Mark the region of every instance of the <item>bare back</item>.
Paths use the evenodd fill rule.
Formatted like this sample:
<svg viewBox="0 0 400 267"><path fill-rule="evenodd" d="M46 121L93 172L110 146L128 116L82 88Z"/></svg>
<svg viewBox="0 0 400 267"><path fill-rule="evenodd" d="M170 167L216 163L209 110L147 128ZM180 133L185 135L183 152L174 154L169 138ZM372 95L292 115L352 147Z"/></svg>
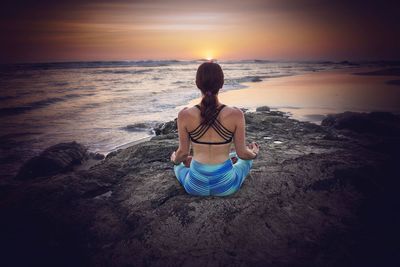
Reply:
<svg viewBox="0 0 400 267"><path fill-rule="evenodd" d="M225 161L228 159L231 146L232 142L225 144L201 144L193 142L190 142L192 146L193 150L193 157L196 161L207 164L217 164ZM217 120L228 130L233 133L234 133L236 129L237 117L237 109L226 106L218 115ZM187 108L186 111L187 115L184 121L185 127L187 132L191 132L197 128L201 123L201 118L200 111L197 107ZM217 143L225 140L216 132L216 131L212 126L199 138L199 141Z"/></svg>

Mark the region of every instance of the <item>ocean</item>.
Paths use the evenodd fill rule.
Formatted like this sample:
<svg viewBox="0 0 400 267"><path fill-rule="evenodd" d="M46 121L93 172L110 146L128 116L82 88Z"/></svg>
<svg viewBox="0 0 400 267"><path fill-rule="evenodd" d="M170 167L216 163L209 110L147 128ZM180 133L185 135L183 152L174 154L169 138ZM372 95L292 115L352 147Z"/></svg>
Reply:
<svg viewBox="0 0 400 267"><path fill-rule="evenodd" d="M3 65L0 69L0 118L1 128L0 141L0 176L14 175L23 162L50 146L62 142L76 141L88 147L90 151L106 154L125 144L152 136L152 127L158 123L167 121L175 118L179 109L190 101L200 96L200 92L195 85L195 76L197 68L202 62L201 60L189 61L168 60L158 61L144 61L88 62L71 62ZM248 60L244 61L218 61L225 73L225 83L221 92L246 88L246 84L275 78L325 70L356 67L360 65L347 62L280 62L257 60Z"/></svg>

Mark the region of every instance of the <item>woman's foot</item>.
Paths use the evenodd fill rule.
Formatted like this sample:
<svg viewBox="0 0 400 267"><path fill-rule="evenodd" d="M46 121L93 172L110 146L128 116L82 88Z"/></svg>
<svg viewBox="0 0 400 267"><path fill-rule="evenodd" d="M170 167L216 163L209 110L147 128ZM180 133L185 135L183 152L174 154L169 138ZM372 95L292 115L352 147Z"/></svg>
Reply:
<svg viewBox="0 0 400 267"><path fill-rule="evenodd" d="M235 157L231 157L231 160L234 165L238 160L238 158L234 156Z"/></svg>

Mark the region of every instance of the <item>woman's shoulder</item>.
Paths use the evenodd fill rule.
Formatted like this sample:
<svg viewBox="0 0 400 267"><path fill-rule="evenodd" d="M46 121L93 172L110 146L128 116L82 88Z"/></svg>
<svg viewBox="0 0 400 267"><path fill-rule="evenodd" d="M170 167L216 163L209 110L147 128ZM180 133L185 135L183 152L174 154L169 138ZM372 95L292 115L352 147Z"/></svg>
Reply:
<svg viewBox="0 0 400 267"><path fill-rule="evenodd" d="M187 114L188 107L185 107L179 111L178 114L178 118L181 117L188 115Z"/></svg>
<svg viewBox="0 0 400 267"><path fill-rule="evenodd" d="M178 118L180 118L184 119L190 117L194 115L196 111L196 108L194 107L185 107L179 111L178 114Z"/></svg>
<svg viewBox="0 0 400 267"><path fill-rule="evenodd" d="M229 106L225 105L224 109L228 112L229 112L229 114L235 117L239 117L243 116L243 112L240 108L233 106Z"/></svg>
<svg viewBox="0 0 400 267"><path fill-rule="evenodd" d="M199 110L199 108L195 106L191 107L185 107L181 110L178 113L178 118L182 118L182 119L195 116L195 117L198 116ZM237 118L239 118L243 116L243 112L240 108L232 106L224 105L223 112L225 115L226 116Z"/></svg>

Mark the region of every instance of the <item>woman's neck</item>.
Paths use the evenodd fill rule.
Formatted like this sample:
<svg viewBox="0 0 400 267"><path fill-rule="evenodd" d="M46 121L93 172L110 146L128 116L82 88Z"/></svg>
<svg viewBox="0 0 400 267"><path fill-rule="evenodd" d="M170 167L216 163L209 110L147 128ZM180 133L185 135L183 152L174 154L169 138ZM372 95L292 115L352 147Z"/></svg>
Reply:
<svg viewBox="0 0 400 267"><path fill-rule="evenodd" d="M219 106L223 104L219 101L218 95L219 94L215 95L216 101L216 105ZM203 95L202 95L203 97L205 96ZM200 106L200 103L199 104Z"/></svg>
<svg viewBox="0 0 400 267"><path fill-rule="evenodd" d="M215 96L216 100L216 105L218 106L222 105L221 104L218 98L218 95Z"/></svg>

